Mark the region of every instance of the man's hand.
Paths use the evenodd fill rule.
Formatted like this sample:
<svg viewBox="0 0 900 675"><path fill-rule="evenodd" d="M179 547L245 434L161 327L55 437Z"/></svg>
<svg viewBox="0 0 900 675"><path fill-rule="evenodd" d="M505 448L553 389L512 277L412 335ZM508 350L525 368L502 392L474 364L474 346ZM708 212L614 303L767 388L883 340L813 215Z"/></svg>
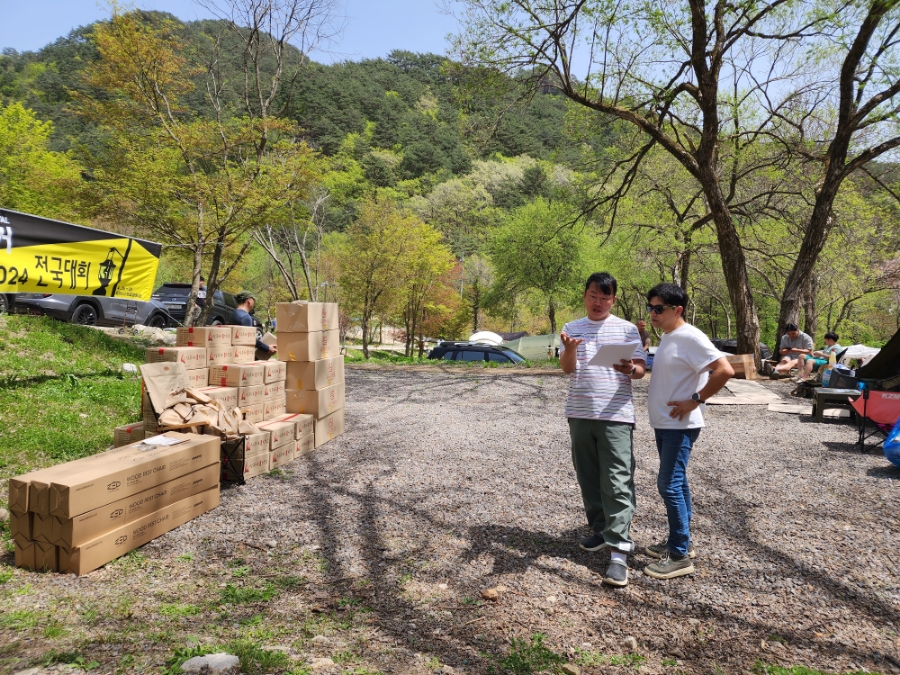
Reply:
<svg viewBox="0 0 900 675"><path fill-rule="evenodd" d="M565 350L576 349L578 345L583 343L585 341L580 338L573 338L569 336L564 332L560 332L560 338Z"/></svg>
<svg viewBox="0 0 900 675"><path fill-rule="evenodd" d="M635 368L634 362L631 360L621 359L619 364L615 364L611 367L618 372L627 376L631 376Z"/></svg>
<svg viewBox="0 0 900 675"><path fill-rule="evenodd" d="M270 345L269 348L269 353L272 354L276 353L277 349L275 345Z"/></svg>
<svg viewBox="0 0 900 675"><path fill-rule="evenodd" d="M577 367L577 346L581 344L584 340L580 338L573 338L569 336L564 332L560 332L560 338L563 348L560 357L560 366L564 373L569 374L574 373Z"/></svg>
<svg viewBox="0 0 900 675"><path fill-rule="evenodd" d="M689 415L692 411L697 409L700 405L700 403L691 399L684 401L671 401L666 404L672 408L669 414L670 417L674 419L682 420L685 415Z"/></svg>

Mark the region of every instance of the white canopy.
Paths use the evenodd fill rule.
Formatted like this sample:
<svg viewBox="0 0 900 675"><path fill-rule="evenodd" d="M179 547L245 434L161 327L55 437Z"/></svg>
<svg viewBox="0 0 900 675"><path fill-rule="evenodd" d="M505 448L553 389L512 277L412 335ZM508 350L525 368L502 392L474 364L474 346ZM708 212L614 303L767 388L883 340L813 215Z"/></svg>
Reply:
<svg viewBox="0 0 900 675"><path fill-rule="evenodd" d="M479 331L470 336L469 341L497 346L503 343L503 338L499 335L490 331Z"/></svg>

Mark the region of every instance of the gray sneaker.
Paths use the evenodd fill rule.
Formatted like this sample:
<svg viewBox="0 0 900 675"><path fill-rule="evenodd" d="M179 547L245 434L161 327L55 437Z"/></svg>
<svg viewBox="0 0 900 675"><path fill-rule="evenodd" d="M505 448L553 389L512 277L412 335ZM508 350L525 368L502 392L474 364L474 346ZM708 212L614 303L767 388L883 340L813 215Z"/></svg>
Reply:
<svg viewBox="0 0 900 675"><path fill-rule="evenodd" d="M648 576L659 579L669 579L694 573L695 569L689 557L687 556L677 556L666 550L659 560L645 567L643 572Z"/></svg>
<svg viewBox="0 0 900 675"><path fill-rule="evenodd" d="M645 547L645 554L654 558L660 558L662 554L668 551L667 539L660 541L662 542ZM696 552L693 543L690 541L688 549L688 558L693 559L696 557Z"/></svg>
<svg viewBox="0 0 900 675"><path fill-rule="evenodd" d="M601 549L606 546L606 543L602 534L603 533L595 533L590 536L581 540L579 543L579 547L583 550L593 552Z"/></svg>
<svg viewBox="0 0 900 675"><path fill-rule="evenodd" d="M628 582L628 573L627 566L617 562L611 562L607 569L605 574L602 579L603 583L614 586L621 587L627 586Z"/></svg>

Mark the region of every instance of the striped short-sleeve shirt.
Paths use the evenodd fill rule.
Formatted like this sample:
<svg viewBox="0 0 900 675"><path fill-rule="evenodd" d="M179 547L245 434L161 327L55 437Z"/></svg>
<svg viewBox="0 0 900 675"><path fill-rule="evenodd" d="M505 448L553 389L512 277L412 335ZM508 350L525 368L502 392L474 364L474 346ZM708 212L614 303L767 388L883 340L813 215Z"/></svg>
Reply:
<svg viewBox="0 0 900 675"><path fill-rule="evenodd" d="M629 423L634 424L635 420L631 378L616 371L611 367L586 366L602 344L639 343L632 358L646 361L646 354L640 346L640 336L636 325L610 314L606 320L593 321L586 317L566 324L562 330L570 337L583 339L577 348L576 369L570 376L569 389L565 412L566 418L576 418Z"/></svg>

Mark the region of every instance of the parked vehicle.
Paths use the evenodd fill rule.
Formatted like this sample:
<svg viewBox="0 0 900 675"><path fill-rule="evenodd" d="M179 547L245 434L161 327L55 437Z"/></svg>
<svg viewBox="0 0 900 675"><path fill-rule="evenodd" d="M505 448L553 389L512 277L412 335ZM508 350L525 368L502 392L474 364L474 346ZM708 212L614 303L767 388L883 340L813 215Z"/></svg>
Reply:
<svg viewBox="0 0 900 675"><path fill-rule="evenodd" d="M64 321L76 324L89 325L118 326L139 324L161 328L174 324L163 304L152 300L148 302L98 296L83 296L56 294L23 293L17 295L16 302L18 311L46 315Z"/></svg>
<svg viewBox="0 0 900 675"><path fill-rule="evenodd" d="M186 308L192 285L188 283L165 283L152 294L152 299L164 304L171 317L179 323L184 323ZM232 294L217 289L214 295L213 307L207 320L207 325L218 325L234 323L233 316L237 304Z"/></svg>
<svg viewBox="0 0 900 675"><path fill-rule="evenodd" d="M495 346L481 343L467 342L444 341L429 351L428 358L435 359L461 361L486 361L500 363L520 363L526 360L522 356L510 348L502 346Z"/></svg>
<svg viewBox="0 0 900 675"><path fill-rule="evenodd" d="M16 309L16 299L18 294L13 293L9 294L0 294L0 314L9 313L13 313Z"/></svg>
<svg viewBox="0 0 900 675"><path fill-rule="evenodd" d="M720 351L730 354L737 354L737 339L711 339L712 344ZM772 353L766 344L760 343L761 358L765 360L772 358Z"/></svg>

